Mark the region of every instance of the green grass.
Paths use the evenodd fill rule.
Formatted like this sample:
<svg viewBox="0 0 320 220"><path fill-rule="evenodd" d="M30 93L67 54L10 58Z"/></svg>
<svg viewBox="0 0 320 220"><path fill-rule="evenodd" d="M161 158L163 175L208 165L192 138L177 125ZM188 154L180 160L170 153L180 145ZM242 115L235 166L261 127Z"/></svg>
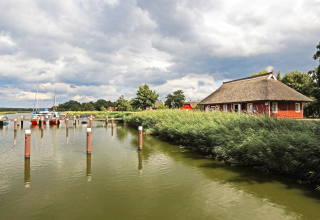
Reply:
<svg viewBox="0 0 320 220"><path fill-rule="evenodd" d="M18 112L0 112L0 115L12 114L16 114Z"/></svg>
<svg viewBox="0 0 320 220"><path fill-rule="evenodd" d="M319 121L309 121L289 119L282 119L270 118L266 116L257 116L250 114L222 113L201 112L174 110L166 110L164 111L148 111L124 117L124 121L134 126L143 126L145 133L158 135L171 140L181 142L188 146L198 147L213 155L214 158L226 161L235 164L243 164L262 167L288 173L298 173L312 179L320 179L320 125Z"/></svg>

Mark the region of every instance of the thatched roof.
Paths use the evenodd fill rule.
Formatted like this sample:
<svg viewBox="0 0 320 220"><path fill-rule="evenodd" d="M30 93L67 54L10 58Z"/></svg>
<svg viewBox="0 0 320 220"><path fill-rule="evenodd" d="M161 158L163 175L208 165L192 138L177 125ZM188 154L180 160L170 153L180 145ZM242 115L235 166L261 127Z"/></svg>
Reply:
<svg viewBox="0 0 320 220"><path fill-rule="evenodd" d="M154 107L158 107L161 103L165 103L162 101L156 101L154 105Z"/></svg>
<svg viewBox="0 0 320 220"><path fill-rule="evenodd" d="M199 101L187 101L183 104L190 104L192 108L195 108L198 104L199 103L201 102Z"/></svg>
<svg viewBox="0 0 320 220"><path fill-rule="evenodd" d="M312 102L312 100L277 80L272 76L272 73L268 73L261 75L240 79L232 81L226 82L218 89L199 103L199 105L211 104L230 103L244 102L255 101L293 101Z"/></svg>

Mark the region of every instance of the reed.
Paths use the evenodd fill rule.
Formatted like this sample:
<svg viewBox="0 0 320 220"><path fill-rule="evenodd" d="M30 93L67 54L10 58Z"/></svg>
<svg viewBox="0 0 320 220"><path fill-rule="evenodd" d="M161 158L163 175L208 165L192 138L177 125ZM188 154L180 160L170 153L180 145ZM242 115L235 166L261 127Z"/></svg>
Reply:
<svg viewBox="0 0 320 220"><path fill-rule="evenodd" d="M215 158L229 162L233 164L243 164L262 167L288 173L299 173L308 178L315 179L320 179L320 123L317 121L308 121L289 119L282 119L270 118L264 115L258 116L250 114L222 113L201 112L174 110L165 110L163 111L146 111L141 113L129 115L124 118L124 121L134 126L143 126L145 133L158 135L171 140L181 142L188 146L197 147L204 150L209 153Z"/></svg>
<svg viewBox="0 0 320 220"><path fill-rule="evenodd" d="M66 111L61 113L72 115L74 115L79 116L77 115L84 116L92 115L95 116L97 118L102 118L104 114L104 116L108 115L109 118L123 118L124 115L129 115L133 113L131 112L118 112L98 111Z"/></svg>

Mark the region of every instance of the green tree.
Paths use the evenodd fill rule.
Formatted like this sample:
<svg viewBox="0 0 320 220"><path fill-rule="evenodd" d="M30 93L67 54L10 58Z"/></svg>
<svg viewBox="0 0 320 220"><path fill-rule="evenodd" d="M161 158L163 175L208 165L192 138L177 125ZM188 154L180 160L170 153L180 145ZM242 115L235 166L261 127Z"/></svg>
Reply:
<svg viewBox="0 0 320 220"><path fill-rule="evenodd" d="M102 99L100 99L95 102L94 103L94 107L97 111L101 111L101 107L105 107L105 108L109 107L108 104L109 104L106 100Z"/></svg>
<svg viewBox="0 0 320 220"><path fill-rule="evenodd" d="M269 72L265 69L262 70L257 73L253 73L251 76L253 77L254 76L265 74Z"/></svg>
<svg viewBox="0 0 320 220"><path fill-rule="evenodd" d="M282 77L281 79L281 75L280 71L279 71L276 76L276 79L279 81L281 81Z"/></svg>
<svg viewBox="0 0 320 220"><path fill-rule="evenodd" d="M315 54L313 55L313 59L315 60L319 59L319 65L312 70L308 72L312 79L315 83L316 85L312 93L313 96L315 101L312 104L312 109L314 109L314 111L313 115L316 115L320 117L320 41L319 44L316 46L317 50Z"/></svg>
<svg viewBox="0 0 320 220"><path fill-rule="evenodd" d="M168 108L162 101L157 108L157 110L164 110Z"/></svg>
<svg viewBox="0 0 320 220"><path fill-rule="evenodd" d="M172 108L172 104L174 103L174 107L182 108L181 107L183 106L185 98L184 92L181 90L176 90L178 91L173 92L173 96L172 94L168 94L166 97L165 105L169 107L170 108Z"/></svg>
<svg viewBox="0 0 320 220"><path fill-rule="evenodd" d="M281 80L281 82L294 89L304 95L310 97L312 96L312 93L315 86L315 84L313 81L311 76L307 73L303 73L296 71L292 71L294 72L287 73Z"/></svg>
<svg viewBox="0 0 320 220"><path fill-rule="evenodd" d="M129 102L126 99L125 100L123 95L121 95L116 102L117 111L132 111L132 107Z"/></svg>
<svg viewBox="0 0 320 220"><path fill-rule="evenodd" d="M101 108L101 111L107 111L107 110L103 105Z"/></svg>
<svg viewBox="0 0 320 220"><path fill-rule="evenodd" d="M58 109L58 111L81 111L81 104L78 102L73 100L69 100L69 101L62 104L59 104Z"/></svg>
<svg viewBox="0 0 320 220"><path fill-rule="evenodd" d="M88 102L90 103L84 103L83 108L84 111L93 111L94 110L94 106L93 106L92 102Z"/></svg>
<svg viewBox="0 0 320 220"><path fill-rule="evenodd" d="M142 85L144 86L139 86L139 88L136 95L138 96L135 98L134 105L135 108L140 108L143 110L144 110L148 107L153 106L156 101L158 100L159 94L155 93L157 92L155 91L150 90L148 85L146 84Z"/></svg>

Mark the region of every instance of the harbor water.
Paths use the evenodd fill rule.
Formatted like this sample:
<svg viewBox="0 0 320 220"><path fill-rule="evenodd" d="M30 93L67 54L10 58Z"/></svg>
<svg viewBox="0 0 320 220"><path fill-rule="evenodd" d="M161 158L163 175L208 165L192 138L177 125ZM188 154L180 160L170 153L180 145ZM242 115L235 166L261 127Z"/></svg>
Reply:
<svg viewBox="0 0 320 220"><path fill-rule="evenodd" d="M86 132L87 124L74 124L71 120L68 131L64 122L59 126L46 124L43 130L27 122L14 133L13 123L0 127L0 154L16 144L14 148L0 155L0 219L162 219L307 219L320 219L320 193L315 190L315 186L299 184L296 179L288 176L260 172L244 166L233 166L207 158L205 154L170 143L150 135L143 135L143 150L138 152L138 129L129 127L121 123L115 123L114 129L102 122L94 121L92 129L92 155L86 155ZM24 158L24 134L26 129L31 129L31 156L29 161ZM9 117L18 118L17 114Z"/></svg>

